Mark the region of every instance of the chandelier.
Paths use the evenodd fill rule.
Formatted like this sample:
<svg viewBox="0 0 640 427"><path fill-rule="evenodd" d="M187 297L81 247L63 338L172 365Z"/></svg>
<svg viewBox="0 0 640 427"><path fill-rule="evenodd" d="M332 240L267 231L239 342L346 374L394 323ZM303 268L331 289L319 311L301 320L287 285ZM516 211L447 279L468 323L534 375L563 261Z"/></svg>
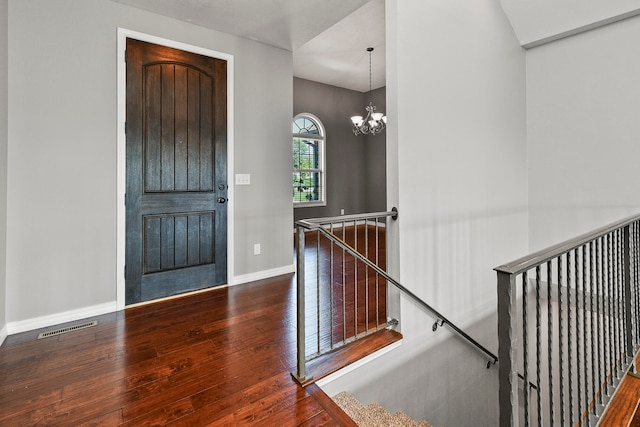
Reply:
<svg viewBox="0 0 640 427"><path fill-rule="evenodd" d="M375 49L371 46L366 50L369 54L369 105L365 107L367 113L365 117L361 116L352 116L351 120L354 126L353 131L356 136L362 134L372 134L372 135L380 133L386 126L387 117L381 112L376 112L376 107L372 104L371 75L371 52Z"/></svg>

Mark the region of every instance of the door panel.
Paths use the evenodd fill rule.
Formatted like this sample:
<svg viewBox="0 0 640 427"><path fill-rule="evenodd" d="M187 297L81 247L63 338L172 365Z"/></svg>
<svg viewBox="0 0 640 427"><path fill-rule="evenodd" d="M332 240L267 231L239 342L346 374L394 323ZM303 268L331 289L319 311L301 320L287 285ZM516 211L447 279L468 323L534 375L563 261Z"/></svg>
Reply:
<svg viewBox="0 0 640 427"><path fill-rule="evenodd" d="M226 283L227 242L226 229L226 62L154 44L127 39L127 167L126 304L133 303Z"/></svg>
<svg viewBox="0 0 640 427"><path fill-rule="evenodd" d="M205 74L181 65L155 64L145 68L146 75L145 96L145 118L148 125L143 127L146 134L144 140L146 156L145 179L145 192L192 191L213 191L213 173L214 155L212 128L213 101L212 96L212 79Z"/></svg>
<svg viewBox="0 0 640 427"><path fill-rule="evenodd" d="M214 263L215 258L213 250L214 246L212 231L215 227L214 223L215 211L198 213L165 215L147 215L143 217L143 224L144 230L143 245L144 273L152 273Z"/></svg>

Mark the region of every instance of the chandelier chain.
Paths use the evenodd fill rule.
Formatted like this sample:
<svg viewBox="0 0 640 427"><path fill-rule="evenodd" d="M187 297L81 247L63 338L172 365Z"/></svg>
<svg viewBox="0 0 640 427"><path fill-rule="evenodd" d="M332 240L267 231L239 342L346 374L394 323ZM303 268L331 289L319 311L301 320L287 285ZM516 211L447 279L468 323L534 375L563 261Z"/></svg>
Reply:
<svg viewBox="0 0 640 427"><path fill-rule="evenodd" d="M369 96L371 102L372 100L372 64L371 53L373 49L372 48L368 48L369 56Z"/></svg>

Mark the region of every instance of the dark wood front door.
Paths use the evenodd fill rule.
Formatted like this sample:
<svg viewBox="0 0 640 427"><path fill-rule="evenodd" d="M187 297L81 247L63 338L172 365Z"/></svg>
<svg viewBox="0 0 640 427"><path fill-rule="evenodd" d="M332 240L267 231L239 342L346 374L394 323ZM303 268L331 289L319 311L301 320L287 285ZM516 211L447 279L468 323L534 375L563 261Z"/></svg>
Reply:
<svg viewBox="0 0 640 427"><path fill-rule="evenodd" d="M227 178L226 156L227 122L226 61L127 38L126 63L127 74L126 165L126 305L227 283Z"/></svg>

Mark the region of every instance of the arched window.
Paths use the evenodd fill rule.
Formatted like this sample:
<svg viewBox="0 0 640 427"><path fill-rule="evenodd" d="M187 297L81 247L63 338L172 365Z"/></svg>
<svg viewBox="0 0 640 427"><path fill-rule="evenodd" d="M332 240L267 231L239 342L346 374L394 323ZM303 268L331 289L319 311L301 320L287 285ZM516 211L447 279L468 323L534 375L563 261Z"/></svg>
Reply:
<svg viewBox="0 0 640 427"><path fill-rule="evenodd" d="M325 165L325 147L326 137L323 125L317 117L308 113L302 113L295 116L292 123L293 143L293 199L294 207L317 206L326 206Z"/></svg>

